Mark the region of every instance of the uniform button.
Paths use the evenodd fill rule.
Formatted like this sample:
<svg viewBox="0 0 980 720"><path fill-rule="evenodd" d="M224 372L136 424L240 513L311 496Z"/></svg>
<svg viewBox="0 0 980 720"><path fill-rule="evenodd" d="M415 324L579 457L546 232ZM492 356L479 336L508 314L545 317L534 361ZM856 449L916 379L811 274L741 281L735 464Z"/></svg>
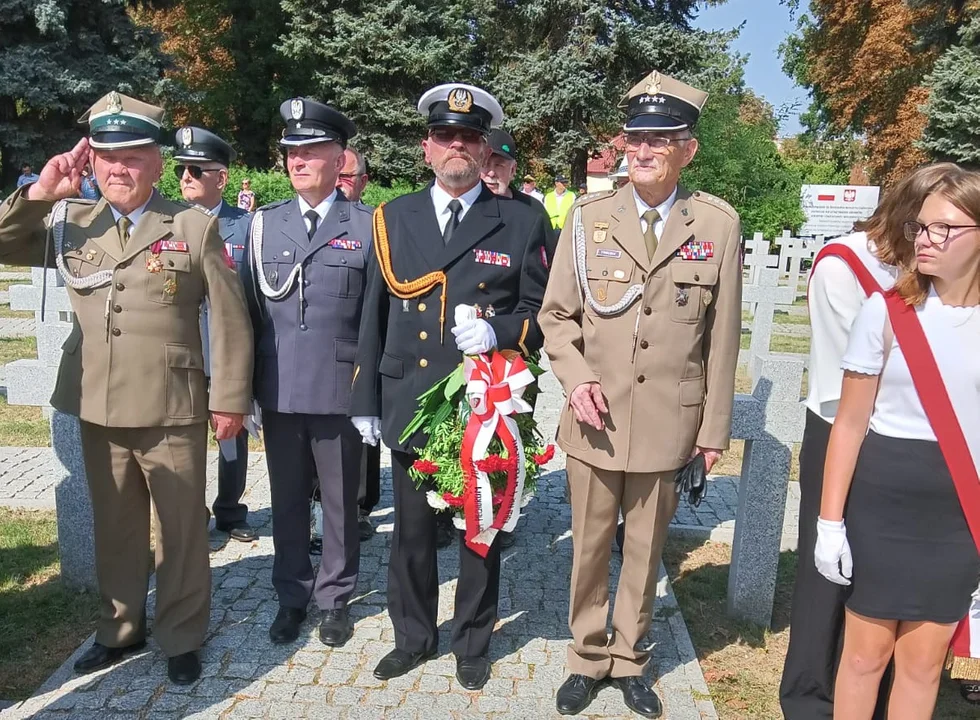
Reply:
<svg viewBox="0 0 980 720"><path fill-rule="evenodd" d="M637 382L641 384L645 382L645 376L643 375L641 375L637 377Z"/></svg>
<svg viewBox="0 0 980 720"><path fill-rule="evenodd" d="M116 327L112 329L112 335L117 337L121 335L121 330L117 327Z"/></svg>
<svg viewBox="0 0 980 720"><path fill-rule="evenodd" d="M125 285L121 282L117 282L115 286L116 290L118 291L122 291L125 289Z"/></svg>
<svg viewBox="0 0 980 720"><path fill-rule="evenodd" d="M648 341L645 340L641 341L640 346L642 349L646 349L650 346L649 345Z"/></svg>
<svg viewBox="0 0 980 720"><path fill-rule="evenodd" d="M419 312L423 312L425 311L427 306L424 302L420 302L418 306L418 308Z"/></svg>
<svg viewBox="0 0 980 720"><path fill-rule="evenodd" d="M696 282L700 280L699 274L696 273L694 276L694 279Z"/></svg>
<svg viewBox="0 0 980 720"><path fill-rule="evenodd" d="M343 264L347 264L347 262L346 258L341 258L342 265Z"/></svg>
<svg viewBox="0 0 980 720"><path fill-rule="evenodd" d="M419 338L422 340L426 340L428 336L427 332L423 330L419 334Z"/></svg>
<svg viewBox="0 0 980 720"><path fill-rule="evenodd" d="M478 285L478 289L482 290L486 289L486 283L484 282L480 282Z"/></svg>
<svg viewBox="0 0 980 720"><path fill-rule="evenodd" d="M301 324L300 323L299 328L302 331L306 331L308 328L309 327L305 324Z"/></svg>
<svg viewBox="0 0 980 720"><path fill-rule="evenodd" d="M310 285L311 284L309 280L304 280L304 287L309 287Z"/></svg>
<svg viewBox="0 0 980 720"><path fill-rule="evenodd" d="M121 305L117 304L116 303L113 307L113 311L117 313L121 313L122 309Z"/></svg>
<svg viewBox="0 0 980 720"><path fill-rule="evenodd" d="M645 315L650 315L652 312L651 308L649 307L645 307L643 311Z"/></svg>
<svg viewBox="0 0 980 720"><path fill-rule="evenodd" d="M419 366L423 368L425 368L429 365L427 359L423 358L419 360Z"/></svg>

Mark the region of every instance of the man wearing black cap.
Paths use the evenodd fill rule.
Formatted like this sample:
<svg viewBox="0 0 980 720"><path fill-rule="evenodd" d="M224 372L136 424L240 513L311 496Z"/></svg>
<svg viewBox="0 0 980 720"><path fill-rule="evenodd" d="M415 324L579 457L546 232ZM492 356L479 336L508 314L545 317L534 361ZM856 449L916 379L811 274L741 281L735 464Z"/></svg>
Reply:
<svg viewBox="0 0 980 720"><path fill-rule="evenodd" d="M201 127L186 126L177 131L175 138L175 172L180 182L181 195L188 202L199 206L218 218L219 230L227 253L234 261L239 272L248 228L248 213L230 205L221 198L228 181L228 167L237 155L234 149L220 137ZM212 507L217 530L229 533L231 538L241 542L250 542L257 539L257 534L247 521L247 507L241 500L246 484L248 449L248 430L243 427L235 438L219 442L218 479L218 492ZM202 312L202 342L205 370L210 378L210 346L209 341L210 305L205 301Z"/></svg>
<svg viewBox="0 0 980 720"><path fill-rule="evenodd" d="M163 109L113 91L96 102L83 118L91 131L72 150L49 159L37 180L18 190L0 206L0 257L4 263L56 266L73 308L73 328L65 343L51 404L62 413L79 417L81 447L94 515L95 560L100 596L100 615L94 643L74 664L75 672L90 674L145 648L147 632L146 601L150 571L151 503L155 512L156 598L153 637L168 658L168 675L174 683L190 684L201 675L198 651L208 630L211 594L207 533L200 511L205 501L208 419L219 441L236 437L250 404L251 354L239 352L240 343L251 343L251 329L239 279L227 263L217 219L198 209L172 202L153 190L163 168L159 147ZM203 300L210 301L214 327L211 337L211 385L207 390L198 313ZM104 195L98 202L77 199L83 170L90 162Z"/></svg>
<svg viewBox="0 0 980 720"><path fill-rule="evenodd" d="M271 492L275 554L272 580L281 606L269 633L273 643L294 642L312 596L321 610L320 638L327 646L343 646L354 632L347 605L356 585L360 556L357 505L361 451L361 441L347 419L367 261L371 242L371 212L363 205L351 202L336 188L348 139L357 132L349 119L335 109L306 98L291 98L279 108L286 125L280 143L286 154L285 165L298 197L258 209L252 220L243 263L243 278L255 333L256 349L254 396L262 411ZM310 562L310 491L314 475L318 477L324 521L320 568L316 574Z"/></svg>
<svg viewBox="0 0 980 720"><path fill-rule="evenodd" d="M439 587L436 551L436 516L426 499L426 487L418 488L408 472L428 438L419 431L403 443L398 440L418 408L417 397L459 365L465 355L508 349L528 354L540 348L541 338L536 318L547 277L542 255L546 231L544 217L523 204L500 199L480 183L480 172L490 152L485 136L503 118L499 103L488 93L470 85L448 84L426 91L417 107L428 119L428 134L421 144L436 179L424 190L395 199L376 211L375 256L371 262L357 350L351 417L366 443L383 438L391 449L395 514L389 566L388 602L395 633L395 647L376 667L374 675L384 681L404 674L434 655L438 648L437 614ZM463 536L460 543L460 562L451 646L457 660L457 679L466 689L481 689L491 674L487 653L497 613L500 561L499 543L493 543L484 558L467 545ZM452 311L457 305L478 306L482 317L453 326Z"/></svg>
<svg viewBox="0 0 980 720"><path fill-rule="evenodd" d="M575 205L564 227L540 317L552 369L568 396L556 436L568 455L566 466L571 501L573 553L569 615L572 637L567 662L569 676L556 695L557 710L571 716L585 711L602 680L610 677L631 710L652 719L661 716L662 704L645 676L651 646L644 640L650 627L662 550L679 499L674 480L681 467L707 473L729 444L741 321L740 221L736 212L722 200L678 186L678 177L699 149L692 132L707 94L655 71L628 92L625 131L629 183L620 190L588 196ZM608 632L610 556L620 511L625 519L623 559L612 619L612 636Z"/></svg>

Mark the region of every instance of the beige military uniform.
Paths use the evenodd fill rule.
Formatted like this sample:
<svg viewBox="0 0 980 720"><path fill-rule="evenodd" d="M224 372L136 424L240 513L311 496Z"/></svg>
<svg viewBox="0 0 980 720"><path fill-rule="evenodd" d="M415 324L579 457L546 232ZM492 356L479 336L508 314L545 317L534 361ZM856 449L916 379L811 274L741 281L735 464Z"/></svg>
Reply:
<svg viewBox="0 0 980 720"><path fill-rule="evenodd" d="M678 505L672 477L690 458L695 448L726 449L729 442L741 321L740 221L734 210L716 197L679 188L652 259L648 255L631 183L618 191L584 198L575 206L561 236L539 319L553 370L568 395L581 383L599 382L609 410L602 432L577 421L569 404L562 413L557 440L567 453L575 548L569 618L574 640L569 651L569 671L595 677L640 675L648 658L641 641L649 628L658 568L669 521ZM606 590L612 540L620 508L626 520L625 556L615 607L612 640L607 635L608 594ZM583 278L576 278L574 235L576 212L581 219ZM585 286L598 306L625 305L620 312L600 313L583 297Z"/></svg>
<svg viewBox="0 0 980 720"><path fill-rule="evenodd" d="M210 581L204 495L209 411L248 413L251 395L252 353L241 350L252 346L251 327L238 275L226 262L216 217L153 194L123 247L108 202L68 201L60 254L55 249L57 233L44 227L53 203L26 200L24 187L0 205L0 262L43 266L47 247L49 266L58 266L68 284L75 324L64 346L52 406L81 419L82 446L95 517L96 560L102 604L97 641L112 648L130 645L144 638L148 567L150 502L152 497L158 523L156 548L158 583L154 635L168 657L199 648L209 621ZM209 394L202 357L199 309L206 296L216 319L211 338L212 377Z"/></svg>

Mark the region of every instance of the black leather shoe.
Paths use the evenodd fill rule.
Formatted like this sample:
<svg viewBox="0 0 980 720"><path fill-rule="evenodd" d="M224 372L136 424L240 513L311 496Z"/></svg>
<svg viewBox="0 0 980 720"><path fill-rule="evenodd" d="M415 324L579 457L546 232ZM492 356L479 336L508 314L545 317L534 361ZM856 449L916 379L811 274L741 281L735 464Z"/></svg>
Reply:
<svg viewBox="0 0 980 720"><path fill-rule="evenodd" d="M141 641L124 647L111 648L96 642L74 664L74 671L79 674L88 674L103 669L119 662L127 657L144 649L146 645L146 641Z"/></svg>
<svg viewBox="0 0 980 720"><path fill-rule="evenodd" d="M306 609L284 607L280 606L278 613L269 631L270 640L275 644L282 644L294 642L299 637L299 628L301 624L305 619L307 614Z"/></svg>
<svg viewBox="0 0 980 720"><path fill-rule="evenodd" d="M362 542L369 540L374 536L375 530L367 514L359 510L358 513L358 527L359 537Z"/></svg>
<svg viewBox="0 0 980 720"><path fill-rule="evenodd" d="M449 547L455 539L456 534L456 530L452 523L451 519L447 522L441 519L437 522L436 537L436 543L437 549L443 549Z"/></svg>
<svg viewBox="0 0 980 720"><path fill-rule="evenodd" d="M486 683L489 679L491 674L491 663L486 657L480 656L474 657L457 657L457 663L456 678L463 687L468 690L480 690Z"/></svg>
<svg viewBox="0 0 980 720"><path fill-rule="evenodd" d="M509 532L501 531L499 535L499 541L501 549L510 549L516 542L516 534L513 532Z"/></svg>
<svg viewBox="0 0 980 720"><path fill-rule="evenodd" d="M375 677L381 680L387 680L404 675L427 660L435 656L435 651L428 652L412 653L396 648L381 659L373 673Z"/></svg>
<svg viewBox="0 0 980 720"><path fill-rule="evenodd" d="M662 703L654 691L640 676L614 678L611 683L621 690L625 704L632 711L646 718L659 718L662 714Z"/></svg>
<svg viewBox="0 0 980 720"><path fill-rule="evenodd" d="M326 645L332 647L339 647L344 645L351 637L353 633L353 624L349 617L348 608L342 608L323 611L319 631L320 640Z"/></svg>
<svg viewBox="0 0 980 720"><path fill-rule="evenodd" d="M171 681L178 685L188 685L193 683L198 680L201 674L201 664L197 651L192 651L168 658L168 676Z"/></svg>
<svg viewBox="0 0 980 720"><path fill-rule="evenodd" d="M228 533L230 538L240 542L252 542L258 539L257 531L249 525L248 521L244 521L228 525L216 525L217 530Z"/></svg>
<svg viewBox="0 0 980 720"><path fill-rule="evenodd" d="M591 677L579 674L571 674L563 683L556 694L556 707L558 712L563 715L576 715L582 713L596 696L601 681Z"/></svg>

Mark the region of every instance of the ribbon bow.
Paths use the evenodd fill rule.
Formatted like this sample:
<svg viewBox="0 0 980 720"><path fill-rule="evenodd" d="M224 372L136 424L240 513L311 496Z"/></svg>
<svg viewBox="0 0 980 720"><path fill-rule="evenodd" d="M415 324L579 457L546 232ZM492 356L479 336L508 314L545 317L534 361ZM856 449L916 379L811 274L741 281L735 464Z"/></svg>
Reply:
<svg viewBox="0 0 980 720"><path fill-rule="evenodd" d="M524 450L518 426L512 415L532 411L531 407L522 397L525 388L534 381L533 375L519 354L511 352L495 352L489 355L470 356L464 357L464 376L467 380L466 393L472 411L464 433L460 459L465 479L463 496L465 524L465 541L467 546L482 557L486 556L499 530L512 531L520 515L520 503L514 501L522 496L525 478ZM507 484L499 510L493 515L493 493L488 474L476 467L476 461L484 458L494 437L500 437L509 457L517 462L510 462L507 472Z"/></svg>

